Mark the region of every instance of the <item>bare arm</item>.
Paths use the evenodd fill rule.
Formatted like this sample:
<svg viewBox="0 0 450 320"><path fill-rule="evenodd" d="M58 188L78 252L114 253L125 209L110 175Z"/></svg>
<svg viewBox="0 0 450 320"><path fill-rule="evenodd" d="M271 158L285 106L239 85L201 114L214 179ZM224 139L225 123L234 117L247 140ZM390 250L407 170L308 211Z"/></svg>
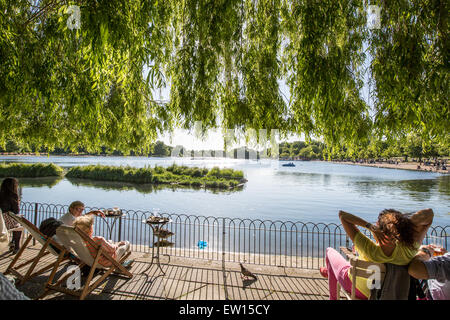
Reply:
<svg viewBox="0 0 450 320"><path fill-rule="evenodd" d="M413 277L417 279L428 279L429 277L428 272L423 261L430 259L432 254L433 254L433 249L429 246L421 246L427 248L430 253L430 254L424 251L420 250L416 255L409 265L408 269L408 273Z"/></svg>
<svg viewBox="0 0 450 320"><path fill-rule="evenodd" d="M414 226L415 234L415 240L421 244L427 232L433 221L434 214L432 210L433 209L428 208L426 209L420 210L413 214L410 218L410 219Z"/></svg>
<svg viewBox="0 0 450 320"><path fill-rule="evenodd" d="M91 214L95 214L93 215L105 217L105 214L100 210L93 210L87 213L86 214L86 215Z"/></svg>
<svg viewBox="0 0 450 320"><path fill-rule="evenodd" d="M344 211L339 211L339 217L343 226L345 231L352 241L354 241L355 234L360 231L359 230L356 226L361 226L365 227L368 223L367 221L361 218L351 214Z"/></svg>
<svg viewBox="0 0 450 320"><path fill-rule="evenodd" d="M346 232L349 237L353 242L355 236L359 231L358 226L366 227L367 229L368 222L361 218L346 212L340 210L339 217ZM373 225L369 224L368 229L373 233L374 237L378 242L383 252L386 256L390 256L395 248L395 244L391 241L381 232Z"/></svg>

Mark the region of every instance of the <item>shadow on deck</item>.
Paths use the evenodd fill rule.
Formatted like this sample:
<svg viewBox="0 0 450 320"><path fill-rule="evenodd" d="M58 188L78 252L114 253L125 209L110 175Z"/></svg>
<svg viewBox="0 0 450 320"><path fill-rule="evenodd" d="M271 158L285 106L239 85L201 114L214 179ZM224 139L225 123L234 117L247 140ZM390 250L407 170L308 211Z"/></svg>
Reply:
<svg viewBox="0 0 450 320"><path fill-rule="evenodd" d="M111 276L85 299L92 300L328 300L328 285L327 280L321 277L317 271L313 270L246 264L247 268L253 272L258 278L257 280L242 280L238 263L226 262L224 268L221 261L217 261L172 257L162 256L161 263L165 276L155 264L151 265L151 255L133 252L131 256L135 260L130 269L134 278L127 280L121 277ZM17 288L30 298L34 299L42 293L50 271L42 275L35 277ZM13 257L10 253L0 255L0 272L4 273ZM53 292L44 299L74 299L74 297L57 292ZM24 254L24 259L28 259L37 253L38 246L27 248ZM46 261L53 261L54 257L49 255L42 259L42 264ZM66 270L67 264L57 272L61 274Z"/></svg>

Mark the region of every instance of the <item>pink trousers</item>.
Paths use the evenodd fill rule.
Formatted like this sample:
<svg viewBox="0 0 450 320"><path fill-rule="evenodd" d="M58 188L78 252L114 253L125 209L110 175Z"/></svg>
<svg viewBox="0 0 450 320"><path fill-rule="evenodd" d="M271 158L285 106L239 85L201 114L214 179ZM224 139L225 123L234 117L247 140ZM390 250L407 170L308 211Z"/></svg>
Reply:
<svg viewBox="0 0 450 320"><path fill-rule="evenodd" d="M329 286L330 300L337 300L337 281L339 281L341 287L349 293L351 292L352 283L348 276L348 270L351 266L349 262L338 252L334 249L329 247L326 251L326 262L328 273L328 282ZM359 299L368 299L356 288L355 296Z"/></svg>

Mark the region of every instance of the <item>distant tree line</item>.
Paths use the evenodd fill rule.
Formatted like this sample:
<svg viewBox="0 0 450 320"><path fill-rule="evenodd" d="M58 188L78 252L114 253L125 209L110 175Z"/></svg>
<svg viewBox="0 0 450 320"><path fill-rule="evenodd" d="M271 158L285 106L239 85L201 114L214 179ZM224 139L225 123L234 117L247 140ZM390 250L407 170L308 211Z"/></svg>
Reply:
<svg viewBox="0 0 450 320"><path fill-rule="evenodd" d="M450 141L445 141L434 139L425 139L416 134L409 134L395 140L383 140L373 139L368 143L357 148L349 148L343 147L339 149L328 149L323 159L332 159L341 160L350 159L354 160L359 159L386 159L401 158L405 162L415 159L421 162L424 159L448 158L450 155Z"/></svg>
<svg viewBox="0 0 450 320"><path fill-rule="evenodd" d="M288 159L307 160L324 159L324 151L327 147L322 142L316 141L312 141L309 143L302 141L296 141L291 143L287 142L280 143L279 148L279 155L281 159Z"/></svg>
<svg viewBox="0 0 450 320"><path fill-rule="evenodd" d="M425 158L438 158L450 156L450 142L444 142L437 140L423 139L418 135L410 134L396 140L385 140L373 139L369 142L356 148L352 148L342 147L338 149L328 146L322 142L313 140L309 141L281 142L279 145L279 158L287 160L346 160L369 159L382 159L403 158L403 161L407 161L412 158L421 161ZM150 152L147 154L138 153L133 151L129 152L131 156L143 156L166 157L172 156L197 158L204 157L221 157L247 159L259 159L271 156L271 149L260 151L254 150L245 146L225 151L221 150L190 150L180 145L174 147L167 145L161 141L157 141L151 144ZM37 150L32 146L24 145L20 145L13 141L9 140L4 149L0 148L0 152L17 153L48 153L53 155L58 154L64 155L73 154L69 149L57 148L50 152L43 148ZM123 152L116 150L111 150L102 146L102 152L98 153L89 153L83 148L78 148L77 153L91 155L108 155L123 156Z"/></svg>
<svg viewBox="0 0 450 320"><path fill-rule="evenodd" d="M12 140L8 140L4 148L0 148L0 152L17 153L48 153L54 155L71 155L75 154L92 155L110 155L121 156L126 155L122 152L117 150L112 150L106 147L102 147L102 152L96 153L88 152L84 147L77 148L77 152L70 151L69 148L65 148L57 147L50 151L46 148L36 148L33 146L25 145L21 145ZM165 144L161 141L157 141L151 144L150 152L146 154L131 151L129 155L134 156L152 156L163 157L170 156L173 147Z"/></svg>

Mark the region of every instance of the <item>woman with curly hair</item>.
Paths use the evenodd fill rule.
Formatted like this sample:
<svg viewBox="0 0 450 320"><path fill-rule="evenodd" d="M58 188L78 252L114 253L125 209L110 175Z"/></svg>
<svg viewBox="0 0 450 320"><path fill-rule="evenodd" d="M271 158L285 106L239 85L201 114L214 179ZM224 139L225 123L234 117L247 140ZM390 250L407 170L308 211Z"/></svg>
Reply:
<svg viewBox="0 0 450 320"><path fill-rule="evenodd" d="M359 259L379 263L389 263L397 265L408 265L416 254L433 220L433 211L430 209L424 209L417 212L410 216L403 214L395 209L385 209L379 214L377 223L374 225L359 217L343 211L339 211L339 217L347 234L352 241L359 255ZM345 290L350 293L352 284L349 274L350 263L345 259L333 248L327 248L326 255L326 261L327 267L320 268L321 275L329 279L330 300L336 300L337 296L336 287L337 280ZM370 295L370 291L365 280L358 281L357 277L356 286L356 297L359 299L367 299ZM364 227L371 231L376 241L376 243L359 231L358 226Z"/></svg>

